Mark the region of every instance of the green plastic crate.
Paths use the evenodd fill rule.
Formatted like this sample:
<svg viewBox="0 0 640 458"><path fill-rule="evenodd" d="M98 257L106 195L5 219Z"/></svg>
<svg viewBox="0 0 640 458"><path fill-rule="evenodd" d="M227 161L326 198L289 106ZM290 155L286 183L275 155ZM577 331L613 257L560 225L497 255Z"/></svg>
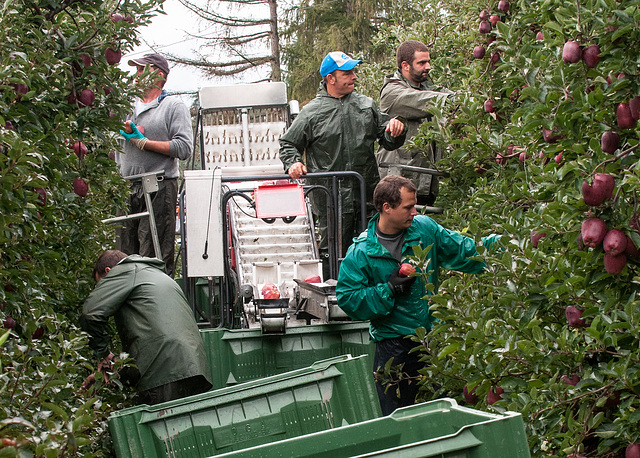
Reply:
<svg viewBox="0 0 640 458"><path fill-rule="evenodd" d="M316 363L309 367L153 406L142 405L111 413L109 425L117 457L201 457L219 454L376 418L381 415L370 370L364 356L345 355Z"/></svg>
<svg viewBox="0 0 640 458"><path fill-rule="evenodd" d="M493 414L458 406L454 399L445 398L396 410L389 416L362 422L357 424L316 433L222 455L226 457L329 457L333 458L363 456L465 458L531 458L522 417L519 413Z"/></svg>
<svg viewBox="0 0 640 458"><path fill-rule="evenodd" d="M221 329L201 329L201 333L211 370L212 381L214 389L220 388L309 366L315 362L341 355L350 354L354 356L366 355L369 372L372 372L375 344L369 340L369 322L349 322L346 323L315 325L299 327L287 327L285 335L263 335L260 329L231 330Z"/></svg>

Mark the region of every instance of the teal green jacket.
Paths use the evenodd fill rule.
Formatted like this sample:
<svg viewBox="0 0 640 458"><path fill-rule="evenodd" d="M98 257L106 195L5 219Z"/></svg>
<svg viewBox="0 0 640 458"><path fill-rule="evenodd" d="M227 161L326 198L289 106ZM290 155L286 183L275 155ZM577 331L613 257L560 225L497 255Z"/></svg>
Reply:
<svg viewBox="0 0 640 458"><path fill-rule="evenodd" d="M136 389L142 391L193 376L201 375L210 381L210 374L203 342L192 312L182 291L177 283L165 273L163 261L132 254L112 268L98 283L85 302L80 322L82 329L91 334L89 343L98 358L106 357L110 351L110 338L106 329L109 318L113 316L124 350L134 359L141 376Z"/></svg>
<svg viewBox="0 0 640 458"><path fill-rule="evenodd" d="M425 297L429 293L420 279L415 282L407 296L394 297L387 283L388 278L399 263L386 248L381 245L375 235L375 224L380 215L376 215L370 222L367 230L355 239L341 264L336 291L338 304L351 319L358 320L370 320L370 335L373 341L406 336L415 334L416 328L423 327L430 331L432 325L432 317L430 313L428 301ZM413 255L413 245L419 245L424 249L433 244L426 258L430 260L428 269L433 270L428 280L438 289L438 269L442 267L467 273L481 273L484 269L486 264L468 258L478 255L474 240L444 228L428 216L418 215L407 230L403 250L403 260L408 256ZM483 245L488 247L500 236L493 235L483 238Z"/></svg>

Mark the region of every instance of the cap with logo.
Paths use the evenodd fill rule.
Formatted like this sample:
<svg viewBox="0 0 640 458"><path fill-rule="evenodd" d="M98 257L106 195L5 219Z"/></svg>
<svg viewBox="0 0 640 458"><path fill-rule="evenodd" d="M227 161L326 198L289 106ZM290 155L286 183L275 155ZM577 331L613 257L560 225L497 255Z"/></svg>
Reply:
<svg viewBox="0 0 640 458"><path fill-rule="evenodd" d="M159 54L148 54L140 58L136 59L132 59L128 61L128 65L133 66L141 66L152 65L161 70L165 75L168 75L170 70L169 65L167 61L164 57Z"/></svg>
<svg viewBox="0 0 640 458"><path fill-rule="evenodd" d="M323 60L320 69L321 76L324 77L336 70L340 70L347 71L352 69L362 62L361 60L357 60L340 51L335 51L327 54Z"/></svg>

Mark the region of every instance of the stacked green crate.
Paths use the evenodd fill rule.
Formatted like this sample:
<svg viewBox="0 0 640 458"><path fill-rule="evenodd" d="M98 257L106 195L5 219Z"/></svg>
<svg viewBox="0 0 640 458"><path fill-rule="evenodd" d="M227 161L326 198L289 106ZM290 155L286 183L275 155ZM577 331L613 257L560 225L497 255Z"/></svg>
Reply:
<svg viewBox="0 0 640 458"><path fill-rule="evenodd" d="M365 356L355 357L344 355L329 360L317 362L310 367L268 377L182 399L153 406L143 405L115 412L108 419L117 457L201 457L219 454L368 420L381 416L369 365Z"/></svg>
<svg viewBox="0 0 640 458"><path fill-rule="evenodd" d="M375 345L369 341L368 322L350 322L346 323L315 325L299 327L288 327L285 335L263 335L260 329L231 330L221 329L202 329L201 333L210 366L214 389L310 366L314 362L341 355L350 354L354 356L366 355L368 367L372 370Z"/></svg>
<svg viewBox="0 0 640 458"><path fill-rule="evenodd" d="M458 406L455 400L445 398L396 410L389 416L362 422L357 424L315 433L226 454L225 457L292 457L303 458L320 457L343 458L359 456L463 458L531 458L522 417L519 413L493 414Z"/></svg>

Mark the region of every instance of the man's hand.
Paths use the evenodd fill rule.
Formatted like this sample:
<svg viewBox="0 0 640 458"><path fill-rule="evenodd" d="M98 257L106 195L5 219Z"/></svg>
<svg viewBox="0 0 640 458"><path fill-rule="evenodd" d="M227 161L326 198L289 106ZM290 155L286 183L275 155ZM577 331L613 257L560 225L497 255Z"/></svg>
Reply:
<svg viewBox="0 0 640 458"><path fill-rule="evenodd" d="M109 353L109 355L98 362L97 367L97 371L102 373L104 377L104 383L109 385L109 377L113 369L113 362L115 358L113 353ZM88 390L95 382L95 372L86 377L82 384L81 388L82 392Z"/></svg>
<svg viewBox="0 0 640 458"><path fill-rule="evenodd" d="M392 137L396 137L400 136L403 132L405 128L405 125L400 119L396 118L392 118L388 123L386 128L385 130L389 132Z"/></svg>
<svg viewBox="0 0 640 458"><path fill-rule="evenodd" d="M120 133L125 139L133 144L140 149L143 150L146 143L147 143L148 139L141 133L137 127L134 122L129 122L129 126L131 127L132 132L128 133L123 130L120 130Z"/></svg>
<svg viewBox="0 0 640 458"><path fill-rule="evenodd" d="M301 162L294 162L289 168L287 172L292 179L297 179L301 177L301 175L305 174L307 173L307 169L305 165Z"/></svg>
<svg viewBox="0 0 640 458"><path fill-rule="evenodd" d="M408 294L413 283L416 281L417 277L415 276L404 277L399 275L400 267L399 265L391 274L388 278L387 282L394 296L403 296Z"/></svg>

